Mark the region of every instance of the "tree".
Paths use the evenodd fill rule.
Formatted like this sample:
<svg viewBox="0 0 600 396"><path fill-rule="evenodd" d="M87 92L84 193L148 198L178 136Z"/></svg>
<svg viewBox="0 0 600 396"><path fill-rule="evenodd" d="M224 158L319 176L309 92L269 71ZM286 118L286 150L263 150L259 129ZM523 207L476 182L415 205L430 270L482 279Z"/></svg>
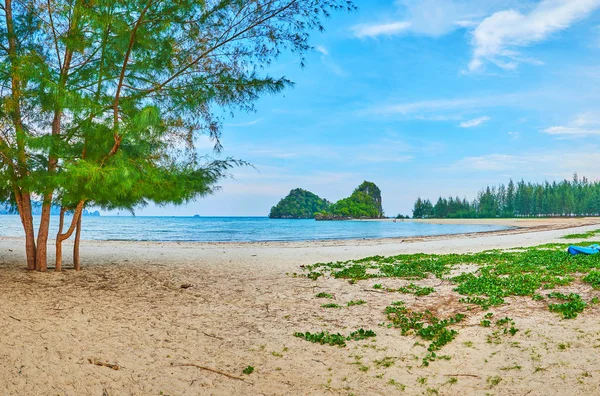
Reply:
<svg viewBox="0 0 600 396"><path fill-rule="evenodd" d="M466 199L453 198L445 199L440 196L433 210L433 214L426 209L429 202L419 197L416 201L413 212L415 217L447 217L451 218L484 217L557 216L575 216L600 215L600 181L593 182L584 177L579 179L576 173L572 181L564 180L562 182L526 183L522 180L515 185L511 179L507 187L502 184L497 188L489 186L479 192L477 197L471 205Z"/></svg>
<svg viewBox="0 0 600 396"><path fill-rule="evenodd" d="M326 200L308 191L301 189L294 189L283 199L275 206L271 210L269 216L270 218L305 219L310 219L314 218L315 213L328 209L331 204Z"/></svg>
<svg viewBox="0 0 600 396"><path fill-rule="evenodd" d="M198 155L194 143L199 134L207 134L214 140L216 151L220 150L220 112L253 111L253 104L259 96L278 92L293 84L284 77L274 78L265 74L264 69L286 49L299 54L302 64L304 53L310 49L309 31L323 29L323 20L336 10L354 10L352 3L344 0L224 0L207 2L194 0L25 0L16 3L6 0L0 8L5 22L0 28L0 62L3 72L0 76L3 85L1 118L4 129L0 137L0 174L10 187L10 199L18 208L25 231L28 269L46 270L46 250L52 203L62 206L61 214L73 209L74 216L66 232L58 231L57 258L62 240L76 232L76 251L81 225L81 213L86 205L132 209L149 201L180 203L211 192L230 167L239 163L230 159L216 162ZM42 198L43 206L37 242L34 237L31 203L32 196Z"/></svg>

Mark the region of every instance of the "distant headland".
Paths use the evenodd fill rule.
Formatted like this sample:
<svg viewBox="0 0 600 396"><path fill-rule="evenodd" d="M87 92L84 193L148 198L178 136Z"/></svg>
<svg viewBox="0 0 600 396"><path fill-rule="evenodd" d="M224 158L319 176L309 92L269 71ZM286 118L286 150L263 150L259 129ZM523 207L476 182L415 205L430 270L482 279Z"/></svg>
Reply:
<svg viewBox="0 0 600 396"><path fill-rule="evenodd" d="M299 188L293 190L275 206L271 210L269 217L275 219L299 219L334 220L371 219L378 219L384 217L382 206L381 190L372 182L365 181L355 189L351 196L340 200L333 204L311 192Z"/></svg>

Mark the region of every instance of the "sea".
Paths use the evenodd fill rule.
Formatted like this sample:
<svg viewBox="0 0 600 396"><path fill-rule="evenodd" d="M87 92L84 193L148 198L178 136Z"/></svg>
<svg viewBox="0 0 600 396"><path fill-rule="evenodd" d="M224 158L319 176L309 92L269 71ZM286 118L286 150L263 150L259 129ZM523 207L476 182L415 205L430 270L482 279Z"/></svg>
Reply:
<svg viewBox="0 0 600 396"><path fill-rule="evenodd" d="M427 224L398 219L396 223L389 221L326 221L304 220L272 219L264 217L175 217L112 216L94 217L89 216L82 219L82 240L89 240L209 242L252 242L369 239L443 235L502 230L511 228L497 225L435 224ZM0 220L0 236L25 236L18 215L1 215ZM58 224L58 216L52 216L50 236L56 235ZM65 224L70 224L71 217L65 217Z"/></svg>

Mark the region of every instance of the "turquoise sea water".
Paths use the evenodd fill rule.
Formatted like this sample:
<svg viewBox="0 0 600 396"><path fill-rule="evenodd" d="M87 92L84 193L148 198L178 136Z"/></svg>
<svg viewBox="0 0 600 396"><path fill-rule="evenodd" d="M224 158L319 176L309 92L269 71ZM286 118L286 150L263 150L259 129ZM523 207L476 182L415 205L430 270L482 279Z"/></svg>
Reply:
<svg viewBox="0 0 600 396"><path fill-rule="evenodd" d="M217 242L301 241L308 240L364 239L455 234L508 229L508 227L485 225L441 225L417 223L408 221L388 222L353 221L330 221L318 222L314 220L278 220L261 217L134 217L84 217L82 239L87 240L178 241ZM0 236L24 236L18 216L0 216ZM58 217L53 217L50 235L55 236L58 223ZM67 224L72 220L67 218Z"/></svg>

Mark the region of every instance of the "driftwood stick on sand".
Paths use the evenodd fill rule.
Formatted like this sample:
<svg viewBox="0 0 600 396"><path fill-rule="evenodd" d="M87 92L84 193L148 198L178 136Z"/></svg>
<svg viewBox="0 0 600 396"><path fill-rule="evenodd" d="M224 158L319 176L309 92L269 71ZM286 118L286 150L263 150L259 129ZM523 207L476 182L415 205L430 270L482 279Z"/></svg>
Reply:
<svg viewBox="0 0 600 396"><path fill-rule="evenodd" d="M196 368L208 371L225 376L229 378L245 382L247 381L243 378L235 376L219 370L208 367L195 364L191 363L183 363L181 364L173 364L173 366L180 367L196 367Z"/></svg>
<svg viewBox="0 0 600 396"><path fill-rule="evenodd" d="M116 371L117 371L121 368L118 366L119 365L102 362L98 360L94 359L88 359L88 362L91 364L104 367L110 368Z"/></svg>

